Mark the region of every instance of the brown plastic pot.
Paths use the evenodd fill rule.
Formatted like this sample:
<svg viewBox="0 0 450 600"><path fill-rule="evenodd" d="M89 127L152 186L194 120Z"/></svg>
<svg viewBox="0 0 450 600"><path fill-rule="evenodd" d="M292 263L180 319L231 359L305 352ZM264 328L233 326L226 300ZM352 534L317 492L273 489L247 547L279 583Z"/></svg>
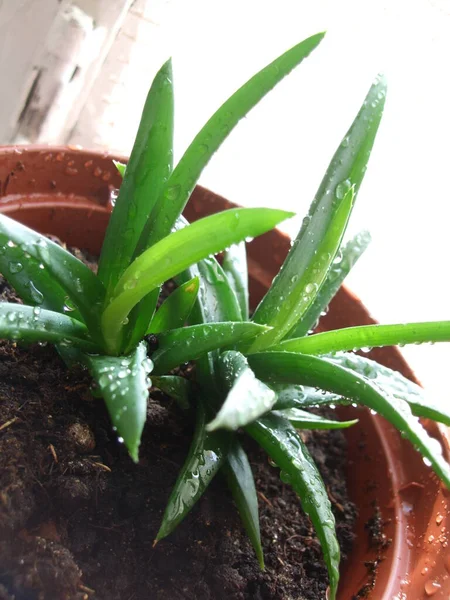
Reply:
<svg viewBox="0 0 450 600"><path fill-rule="evenodd" d="M346 431L349 445L348 482L351 496L359 511L354 548L342 571L339 600L350 600L368 580L368 567L380 558L374 588L367 597L378 600L419 600L423 598L446 599L450 598L450 549L447 542L450 529L450 495L410 445L396 430L378 416L358 410L359 424ZM0 211L44 233L52 233L69 244L99 253L109 216L111 191L120 185L120 177L107 153L89 152L75 148L9 147L0 150ZM278 231L272 231L253 241L249 246L251 304L256 305L271 282L289 248L289 239ZM374 322L360 300L343 287L332 302L329 313L321 320L321 328L330 329ZM191 220L230 207L231 203L207 190L197 186L185 214ZM392 542L383 552L369 547L368 534L363 525L374 515L374 505L379 506L385 526L384 533ZM396 348L373 350L370 356L383 364L396 369L414 380L414 375ZM441 442L446 458L450 457L450 445L447 430L433 423L426 423L429 432ZM350 408L343 411L354 414Z"/></svg>

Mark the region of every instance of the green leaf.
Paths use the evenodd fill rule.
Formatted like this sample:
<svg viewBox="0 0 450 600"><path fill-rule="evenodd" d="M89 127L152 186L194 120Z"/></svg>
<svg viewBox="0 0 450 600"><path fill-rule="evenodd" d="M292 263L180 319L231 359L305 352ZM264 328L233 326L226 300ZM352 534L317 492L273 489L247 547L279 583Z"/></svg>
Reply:
<svg viewBox="0 0 450 600"><path fill-rule="evenodd" d="M190 407L190 398L192 397L193 389L193 383L184 377L174 376L158 376L156 377L152 377L152 384L166 394L174 399L183 410L188 410Z"/></svg>
<svg viewBox="0 0 450 600"><path fill-rule="evenodd" d="M171 61L169 59L162 67L156 76L148 94L142 115L137 135L114 209L111 216L100 256L98 274L106 289L109 297L118 281L131 262L144 226L150 215L163 186L169 177L172 170L173 114L173 93Z"/></svg>
<svg viewBox="0 0 450 600"><path fill-rule="evenodd" d="M277 223L293 215L284 211L267 209L232 209L202 219L168 236L147 250L131 264L120 279L110 303L105 309L102 318L103 333L111 353L117 352L121 342L122 330L131 309L146 295L164 282L178 274L191 265L249 236L259 235L273 228Z"/></svg>
<svg viewBox="0 0 450 600"><path fill-rule="evenodd" d="M113 162L115 166L119 172L122 178L124 177L127 165L125 163L121 163L120 161L113 160Z"/></svg>
<svg viewBox="0 0 450 600"><path fill-rule="evenodd" d="M237 439L233 439L227 459L222 468L225 474L229 488L239 511L243 524L251 542L261 568L264 569L264 558L260 535L259 517L258 500L253 476L250 464L247 456Z"/></svg>
<svg viewBox="0 0 450 600"><path fill-rule="evenodd" d="M284 482L290 484L301 499L303 509L310 517L315 529L321 545L330 580L330 589L329 600L335 600L339 577L339 571L340 551L335 529L335 520L325 486L318 470L308 450L293 426L285 419L274 413L270 413L247 427L246 430L268 454L281 470L281 477Z"/></svg>
<svg viewBox="0 0 450 600"><path fill-rule="evenodd" d="M274 391L257 379L249 367L245 356L236 351L227 351L220 355L221 378L228 389L228 394L220 410L212 422L207 425L207 430L211 431L221 428L236 430L250 423L270 410L275 405L276 395Z"/></svg>
<svg viewBox="0 0 450 600"><path fill-rule="evenodd" d="M9 303L0 303L0 338L29 343L38 342L49 342L66 346L75 346L80 349L90 352L98 352L98 346L88 339L88 331L85 325L65 315L41 308Z"/></svg>
<svg viewBox="0 0 450 600"><path fill-rule="evenodd" d="M450 489L450 467L442 455L442 450L438 442L429 436L418 420L412 413L408 404L391 395L388 390L382 390L366 377L361 376L350 370L337 365L328 360L309 355L304 355L287 352L269 352L254 355L248 358L250 365L258 377L270 372L270 377L275 381L304 384L320 388L344 396L364 405L377 412L385 418L401 432L431 463L434 471Z"/></svg>
<svg viewBox="0 0 450 600"><path fill-rule="evenodd" d="M201 261L184 272L183 277L188 277L195 274L200 278L199 294L189 319L190 324L232 321L241 321L241 313L236 296L222 267L214 257L210 257ZM196 364L196 375L201 386L211 397L215 406L219 406L223 401L223 395L220 389L220 378L218 362L220 352L216 350L209 353L198 360Z"/></svg>
<svg viewBox="0 0 450 600"><path fill-rule="evenodd" d="M363 253L367 248L371 240L369 232L363 231L358 234L347 243L337 255L330 267L325 280L320 289L313 303L293 329L289 333L287 337L292 338L302 337L315 328L322 314L326 311L329 304L339 289L348 274Z"/></svg>
<svg viewBox="0 0 450 600"><path fill-rule="evenodd" d="M170 495L163 517L162 523L155 539L155 543L169 535L190 511L201 496L226 459L230 441L230 434L225 432L207 433L205 427L205 413L201 402L197 409L197 417L196 428L188 456L180 472Z"/></svg>
<svg viewBox="0 0 450 600"><path fill-rule="evenodd" d="M385 325L370 325L351 327L317 334L306 337L297 338L286 340L270 349L291 352L299 352L303 354L326 354L340 351L357 350L367 348L396 345L444 342L450 342L450 321L441 321L437 322L431 322Z"/></svg>
<svg viewBox="0 0 450 600"><path fill-rule="evenodd" d="M279 411L273 411L277 414L286 419L297 429L338 429L347 428L357 423L358 419L346 421L337 421L328 419L297 408L290 408Z"/></svg>
<svg viewBox="0 0 450 600"><path fill-rule="evenodd" d="M248 280L248 274L246 250L245 243L241 242L240 244L232 245L224 254L223 269L237 298L241 313L242 320L247 321L249 318L249 303Z"/></svg>
<svg viewBox="0 0 450 600"><path fill-rule="evenodd" d="M147 377L152 369L152 361L147 358L147 346L143 341L130 355L118 357L85 355L85 363L89 368L103 396L114 427L126 446L132 459L136 462L138 461L138 451L146 418L148 392L148 388L151 384Z"/></svg>
<svg viewBox="0 0 450 600"><path fill-rule="evenodd" d="M184 325L191 311L198 294L199 284L198 276L183 284L172 292L164 302L156 313L149 326L147 333L159 333L171 329L175 329Z"/></svg>
<svg viewBox="0 0 450 600"><path fill-rule="evenodd" d="M46 269L40 268L40 262L25 253L21 246L16 245L12 246L7 245L6 249L0 248L0 271L8 282L15 290L20 298L27 304L56 311L57 312L63 313L67 295L63 288L55 281ZM70 316L77 320L82 321L82 317L76 309L71 312Z"/></svg>
<svg viewBox="0 0 450 600"><path fill-rule="evenodd" d="M333 363L351 370L365 377L381 389L387 391L391 395L400 400L406 401L409 405L414 415L428 418L446 425L450 427L450 411L444 403L440 406L436 405L423 388L405 378L398 372L385 367L370 359L349 353L332 356L326 358Z"/></svg>
<svg viewBox="0 0 450 600"><path fill-rule="evenodd" d="M330 264L340 247L354 203L354 190L352 186L345 194L339 203L330 204L327 208L329 212L312 212L310 220L304 220L304 224L282 267L253 316L254 322L268 322L273 329L267 334L254 342L250 351L260 351L279 342L311 306L315 301L319 289L326 277ZM330 216L326 226L319 233L315 217L319 220L328 214ZM313 247L313 254L308 253Z"/></svg>
<svg viewBox="0 0 450 600"><path fill-rule="evenodd" d="M271 382L270 387L274 390L277 395L277 400L274 408L278 410L293 408L318 407L322 405L337 405L342 404L347 405L351 403L349 400L335 394L332 394L306 386ZM263 380L267 379L264 376Z"/></svg>
<svg viewBox="0 0 450 600"><path fill-rule="evenodd" d="M313 304L339 249L356 196L363 178L383 111L386 87L384 80L379 77L372 86L353 124L335 154L326 173L299 233L280 271L274 280L269 290L257 308L253 317L253 321L271 325L273 330L253 343L252 351L261 350L280 341L302 318Z"/></svg>
<svg viewBox="0 0 450 600"><path fill-rule="evenodd" d="M55 282L59 286L64 290L68 297L66 303L66 310L71 311L77 307L92 336L97 339L101 338L99 327L99 314L104 298L104 289L102 284L93 272L78 259L62 247L43 236L2 214L0 214L0 246L3 250L4 259L8 260L10 250L16 246L20 245L24 253L36 260ZM13 268L18 269L17 265ZM9 268L11 272L11 263Z"/></svg>
<svg viewBox="0 0 450 600"><path fill-rule="evenodd" d="M305 58L311 53L324 37L324 33L320 33L307 39L286 52L254 76L228 99L215 113L196 136L177 165L163 189L154 211L144 233L146 247L150 247L168 234L184 208L205 166L234 127L268 92Z"/></svg>
<svg viewBox="0 0 450 600"><path fill-rule="evenodd" d="M196 359L210 351L242 341L246 341L265 331L265 327L258 324L237 322L227 322L223 323L208 323L180 328L160 334L158 338L158 349L152 354L155 375L166 373L181 364Z"/></svg>

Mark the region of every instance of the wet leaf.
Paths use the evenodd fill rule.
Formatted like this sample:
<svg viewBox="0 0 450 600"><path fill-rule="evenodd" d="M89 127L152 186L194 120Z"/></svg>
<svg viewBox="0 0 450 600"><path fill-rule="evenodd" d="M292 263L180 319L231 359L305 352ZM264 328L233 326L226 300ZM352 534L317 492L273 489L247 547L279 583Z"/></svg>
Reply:
<svg viewBox="0 0 450 600"><path fill-rule="evenodd" d="M249 320L249 303L248 280L248 274L246 250L245 243L241 242L240 244L232 245L224 254L223 269L237 298L240 309L242 320Z"/></svg>
<svg viewBox="0 0 450 600"><path fill-rule="evenodd" d="M354 122L335 154L326 173L298 235L280 271L275 278L269 290L257 308L253 316L255 322L271 325L274 329L254 342L252 346L253 351L264 349L280 341L302 318L312 306L341 245L342 240L354 202L364 175L384 107L386 84L382 78L378 78L372 86Z"/></svg>
<svg viewBox="0 0 450 600"><path fill-rule="evenodd" d="M357 350L365 348L422 343L450 342L450 321L381 325L376 324L352 327L316 334L310 336L285 340L270 349L291 352L299 352L306 354L322 355L340 351Z"/></svg>
<svg viewBox="0 0 450 600"><path fill-rule="evenodd" d="M147 358L147 346L143 341L129 356L100 356L86 355L84 361L89 368L99 388L104 399L112 422L118 434L125 444L132 459L136 462L138 461L138 452L142 433L146 418L148 390L151 383L147 378L152 369L152 361Z"/></svg>
<svg viewBox="0 0 450 600"><path fill-rule="evenodd" d="M285 419L274 413L270 413L246 427L246 430L268 454L281 470L281 477L284 482L290 484L301 499L303 509L310 517L320 542L328 570L330 582L330 600L335 600L339 577L339 571L340 551L335 529L335 520L325 486L318 470L308 450L293 426Z"/></svg>
<svg viewBox="0 0 450 600"><path fill-rule="evenodd" d="M239 121L282 79L317 47L325 33L318 33L293 47L255 75L229 98L215 113L196 136L182 157L163 189L155 209L143 235L146 241L147 248L160 240L170 232L176 220L181 213L207 163Z"/></svg>
<svg viewBox="0 0 450 600"><path fill-rule="evenodd" d="M158 337L158 348L152 355L155 375L166 373L180 364L196 359L210 351L242 341L246 341L265 331L265 327L251 323L231 322L225 323L206 323L177 329L162 333Z"/></svg>
<svg viewBox="0 0 450 600"><path fill-rule="evenodd" d="M15 290L20 298L27 304L63 313L67 294L46 269L40 268L40 262L33 258L18 245L10 246L6 244L7 251L2 252L0 247L0 271L8 282ZM71 318L81 321L83 320L78 310L74 308L70 313Z"/></svg>
<svg viewBox="0 0 450 600"><path fill-rule="evenodd" d="M279 411L274 411L274 413L286 419L297 429L338 429L347 428L357 423L357 419L345 421L338 421L325 418L297 408L290 408Z"/></svg>
<svg viewBox="0 0 450 600"><path fill-rule="evenodd" d="M218 432L208 433L205 428L205 413L204 408L200 403L197 409L197 415L196 428L191 445L188 456L180 472L170 495L163 517L162 523L156 537L155 543L169 535L190 511L201 496L226 459L230 442L230 434L226 432Z"/></svg>
<svg viewBox="0 0 450 600"><path fill-rule="evenodd" d="M263 376L269 372L272 380L288 383L298 383L316 387L344 396L375 411L384 417L408 439L430 462L434 471L450 489L450 467L442 455L442 450L438 441L431 438L413 414L407 402L400 400L389 393L389 389L381 389L366 377L357 374L353 371L335 364L328 360L309 355L305 355L288 352L268 352L254 355L248 358L251 367L257 376Z"/></svg>
<svg viewBox="0 0 450 600"><path fill-rule="evenodd" d="M294 338L305 336L310 330L314 329L322 314L327 311L328 306L349 273L362 254L367 248L371 240L370 235L366 230L358 234L347 243L336 256L316 297L312 304L299 321L289 333L287 337Z"/></svg>
<svg viewBox="0 0 450 600"><path fill-rule="evenodd" d="M236 430L250 423L270 410L276 402L276 395L274 391L256 378L253 371L249 368L246 357L236 351L228 351L221 354L219 359L221 375L221 379L228 389L228 393L222 406L213 421L207 425L207 430L211 431L222 428Z"/></svg>
<svg viewBox="0 0 450 600"><path fill-rule="evenodd" d="M231 444L227 459L222 468L226 477L228 485L239 512L240 516L253 547L261 568L264 569L264 559L260 536L259 515L258 500L253 476L250 464L247 455L235 437Z"/></svg>
<svg viewBox="0 0 450 600"><path fill-rule="evenodd" d="M153 386L158 388L176 401L182 410L188 410L190 407L190 402L193 392L193 386L192 382L184 377L166 375L168 376L160 376L152 377L152 382Z"/></svg>
<svg viewBox="0 0 450 600"><path fill-rule="evenodd" d="M163 186L168 179L172 170L173 140L173 93L171 60L168 60L157 74L148 94L132 151L113 211L110 218L99 261L98 275L110 296L118 281L131 262L143 229L150 215Z"/></svg>
<svg viewBox="0 0 450 600"><path fill-rule="evenodd" d="M120 347L122 332L130 311L143 297L163 283L204 258L248 237L259 235L271 229L278 223L293 215L284 211L268 209L232 209L202 219L173 233L147 250L130 265L123 275L116 288L111 303L105 308L102 318L102 328L110 353L116 353Z"/></svg>
<svg viewBox="0 0 450 600"><path fill-rule="evenodd" d="M446 405L438 406L423 388L405 378L398 372L385 367L370 359L351 353L342 353L334 356L326 357L330 362L351 370L365 377L382 390L389 392L389 394L400 400L406 401L409 405L413 414L417 416L424 417L443 423L450 427L450 411Z"/></svg>
<svg viewBox="0 0 450 600"><path fill-rule="evenodd" d="M0 245L4 250L4 257L8 260L9 250L20 245L24 253L28 255L42 265L56 284L55 291L59 287L63 289L68 297L66 304L68 313L77 307L92 336L97 340L101 339L99 315L104 299L104 288L100 281L91 270L69 252L54 242L6 216L1 213L0 218Z"/></svg>
<svg viewBox="0 0 450 600"><path fill-rule="evenodd" d="M158 333L183 326L187 320L197 297L199 286L199 281L198 276L183 284L172 292L166 299L156 313L149 326L147 333Z"/></svg>
<svg viewBox="0 0 450 600"><path fill-rule="evenodd" d="M66 346L73 345L80 349L90 352L98 352L98 346L88 339L89 335L86 326L80 322L65 315L52 311L35 307L2 302L0 306L0 338L29 343L38 342L49 342Z"/></svg>
<svg viewBox="0 0 450 600"><path fill-rule="evenodd" d="M277 395L277 400L274 408L280 410L290 408L297 408L316 407L324 405L329 405L350 404L349 400L335 394L331 394L308 386L290 384L276 383L271 382L270 387L274 390Z"/></svg>

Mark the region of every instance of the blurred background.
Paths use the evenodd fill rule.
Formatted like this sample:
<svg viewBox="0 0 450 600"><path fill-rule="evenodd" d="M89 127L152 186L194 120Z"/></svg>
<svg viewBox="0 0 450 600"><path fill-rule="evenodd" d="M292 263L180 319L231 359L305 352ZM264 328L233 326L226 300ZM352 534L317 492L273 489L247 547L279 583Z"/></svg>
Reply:
<svg viewBox="0 0 450 600"><path fill-rule="evenodd" d="M327 30L327 36L318 49L243 120L208 166L200 183L240 204L274 206L293 210L300 215L283 226L294 236L334 151L352 121L374 76L381 71L388 76L389 90L385 114L349 232L369 228L374 241L347 281L379 321L386 323L450 318L449 291L450 236L449 232L450 114L450 0L226 0L0 0L0 74L1 88L0 143L60 143L105 149L126 155L130 151L147 90L158 68L169 56L173 56L176 103L175 152L178 159L198 130L217 107L251 75L293 44L318 31ZM407 347L403 351L425 386L442 402L450 401L446 372L450 365L450 344Z"/></svg>

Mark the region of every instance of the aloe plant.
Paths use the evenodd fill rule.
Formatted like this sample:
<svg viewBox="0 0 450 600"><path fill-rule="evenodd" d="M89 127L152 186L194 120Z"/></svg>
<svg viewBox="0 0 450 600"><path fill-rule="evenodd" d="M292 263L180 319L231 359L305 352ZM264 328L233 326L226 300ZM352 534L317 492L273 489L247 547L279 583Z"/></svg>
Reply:
<svg viewBox="0 0 450 600"><path fill-rule="evenodd" d="M318 45L324 34L318 34L293 47L248 81L210 118L174 169L172 164L173 94L170 60L161 68L151 87L128 165L116 164L124 179L110 219L96 275L62 247L5 216L0 215L0 270L26 305L0 304L0 336L24 343L42 341L54 343L67 364L78 362L89 369L119 434L135 461L146 417L148 389L152 384L174 398L182 409L195 415L196 426L191 448L172 491L155 543L171 533L190 511L219 470L225 476L261 567L265 567L259 529L257 493L249 461L237 435L238 430L252 436L280 468L282 479L295 489L318 534L329 575L329 600L335 599L339 580L339 550L332 508L319 472L297 430L302 429L346 428L357 422L325 418L308 411L308 407L356 403L381 413L414 444L449 488L450 470L436 441L430 438L417 417L427 417L450 425L450 412L430 402L421 388L388 369L352 352L365 347L450 340L450 322L400 324L350 328L324 334L312 334L315 324L371 238L364 232L343 246L344 235L365 172L385 104L386 84L381 76L375 80L357 116L335 154L283 266L250 319L245 239L262 234L292 214L271 209L232 209L190 224L180 215L205 165L232 129L255 104ZM186 361L195 361L195 382L170 371ZM179 285L156 311L161 285L173 277ZM156 349L147 348L146 335L156 336ZM224 250L222 264L213 255Z"/></svg>

